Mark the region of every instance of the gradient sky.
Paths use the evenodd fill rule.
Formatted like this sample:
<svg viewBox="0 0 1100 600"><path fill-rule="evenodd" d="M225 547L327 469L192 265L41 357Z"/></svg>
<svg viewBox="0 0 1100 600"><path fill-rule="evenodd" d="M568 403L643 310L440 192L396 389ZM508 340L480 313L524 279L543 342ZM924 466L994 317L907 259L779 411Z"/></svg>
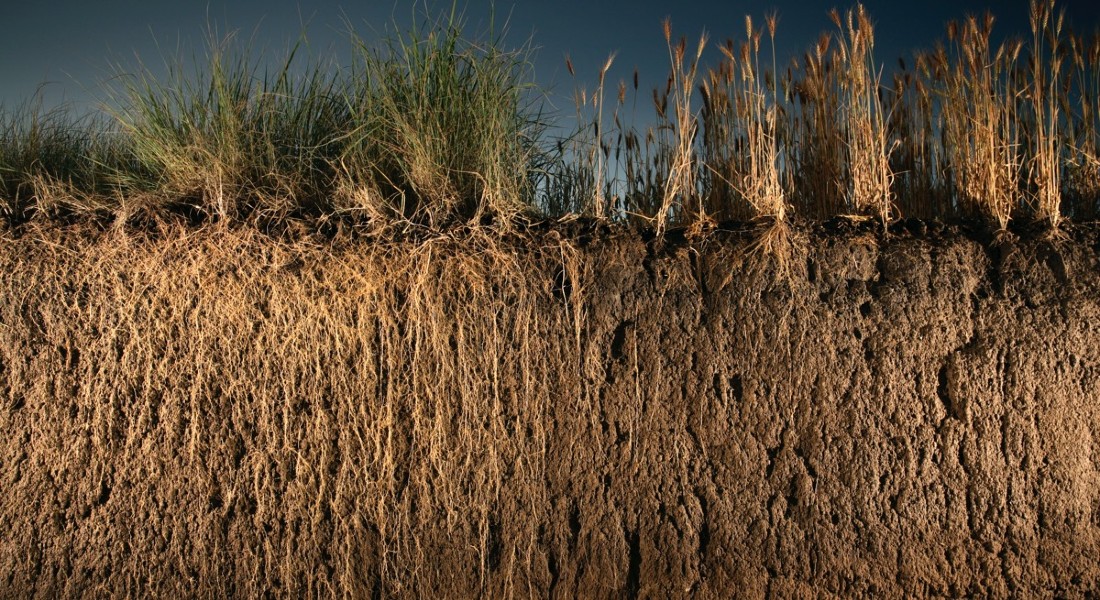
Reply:
<svg viewBox="0 0 1100 600"><path fill-rule="evenodd" d="M66 102L81 113L104 99L101 83L113 74L113 64L132 71L140 60L151 67L162 64L165 55L201 53L205 33L211 25L220 32L237 31L277 63L301 32L306 32L311 54L345 63L349 47L345 33L349 22L359 35L371 40L373 31L408 27L415 14L441 14L450 9L450 1L435 0L426 13L424 1L283 0L191 1L125 0L46 0L19 2L8 0L0 18L0 102L10 107L40 92L47 107ZM508 20L508 45L519 46L530 38L536 48L536 80L552 93L552 102L568 116L573 112L568 98L575 86L564 67L564 56L570 54L581 81L590 84L610 52L618 52L610 77L614 81L631 78L634 67L640 70L643 89L663 84L669 62L661 31L661 20L670 16L675 36L686 35L692 42L706 29L713 41L706 55L715 58L714 42L744 37L744 14L751 13L761 25L763 15L775 8L780 18L777 39L781 64L809 48L821 32L834 30L826 12L835 5L843 11L853 3L799 0L693 2L689 0L647 1L548 0L539 2L498 0L495 7L496 20ZM990 9L996 15L995 36L1028 32L1028 1L932 0L915 10L912 3L893 0L868 0L864 3L876 24L876 59L890 67L915 48L930 48L943 34L945 21ZM1100 0L1061 0L1058 5L1067 10L1067 25L1089 33L1100 25ZM488 27L491 2L464 2L468 29L479 31Z"/></svg>

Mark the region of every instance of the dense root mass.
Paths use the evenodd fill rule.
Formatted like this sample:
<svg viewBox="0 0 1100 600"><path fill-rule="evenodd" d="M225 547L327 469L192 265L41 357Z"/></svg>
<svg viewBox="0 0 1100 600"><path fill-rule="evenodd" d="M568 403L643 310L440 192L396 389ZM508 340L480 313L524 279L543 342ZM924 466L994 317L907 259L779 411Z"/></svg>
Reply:
<svg viewBox="0 0 1100 600"><path fill-rule="evenodd" d="M752 253L752 240L717 231L705 243L649 245L625 230L585 237L550 230L511 240L477 230L414 243L280 242L249 230L171 231L155 237L39 231L0 242L0 597L475 597L787 597L824 592L848 596L1085 596L1100 592L1100 290L1096 231L1077 228L1066 239L982 242L949 228L891 237L792 230L780 254Z"/></svg>

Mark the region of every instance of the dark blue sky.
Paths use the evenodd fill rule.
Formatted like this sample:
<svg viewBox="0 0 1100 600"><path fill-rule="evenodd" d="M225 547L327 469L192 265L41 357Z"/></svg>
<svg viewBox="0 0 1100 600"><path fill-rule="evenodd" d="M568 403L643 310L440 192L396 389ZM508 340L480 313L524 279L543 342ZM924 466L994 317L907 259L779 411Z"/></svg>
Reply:
<svg viewBox="0 0 1100 600"><path fill-rule="evenodd" d="M360 35L370 40L373 30L409 26L414 10L425 15L424 2L398 1L299 0L177 1L141 0L6 0L0 36L0 102L10 106L33 95L41 85L47 106L66 100L78 110L88 109L102 96L99 83L111 74L112 63L133 69L136 55L149 66L161 65L166 54L199 52L208 24L222 32L236 30L243 39L255 36L255 45L275 62L304 29L313 55L345 61L348 50L345 21L352 24ZM685 34L693 42L704 29L711 35L710 58L717 57L712 43L744 36L744 14L751 13L761 24L763 15L775 8L781 17L777 36L781 64L810 47L821 31L833 31L826 12L834 6L844 11L853 3L799 0L694 2L689 0L645 1L550 0L537 2L498 1L495 10L498 22L508 18L510 45L520 45L530 37L537 48L536 76L539 83L555 92L557 106L567 115L573 112L567 99L574 85L564 68L564 55L571 55L579 77L591 81L610 52L619 52L611 74L612 81L630 78L635 65L640 69L644 88L663 83L667 70L667 54L661 32L661 19L671 17L675 35ZM876 23L876 59L890 66L914 48L928 48L943 35L945 21L990 8L997 17L996 34L1027 33L1027 0L1000 1L936 0L922 4L889 0L868 0L864 3ZM1074 29L1092 32L1100 23L1100 0L1060 0ZM469 28L480 31L489 25L490 3L472 1L464 5ZM436 0L429 12L437 15L449 9L451 2Z"/></svg>

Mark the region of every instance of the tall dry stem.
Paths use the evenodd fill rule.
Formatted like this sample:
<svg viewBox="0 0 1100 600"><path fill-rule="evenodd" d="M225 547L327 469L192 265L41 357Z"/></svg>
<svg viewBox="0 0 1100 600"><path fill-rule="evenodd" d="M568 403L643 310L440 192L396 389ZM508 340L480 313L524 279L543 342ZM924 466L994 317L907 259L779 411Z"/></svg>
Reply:
<svg viewBox="0 0 1100 600"><path fill-rule="evenodd" d="M1012 212L1020 203L1020 183L1022 167L1016 106L1020 93L1013 75L1022 45L1018 40L1010 40L1001 46L995 55L991 53L989 44L994 18L987 12L981 21L972 15L948 29L956 54L955 64L949 65L944 53L940 54L941 66L945 151L952 169L954 187L960 213L991 218L999 230L1006 230Z"/></svg>
<svg viewBox="0 0 1100 600"><path fill-rule="evenodd" d="M836 51L830 50L833 37L823 33L811 51L806 53L801 62L793 65L794 71L801 71L800 76L792 82L792 106L788 114L787 135L794 195L798 207L808 216L816 218L827 218L844 211L846 188L844 184L844 159L846 152L846 133L840 118L841 110L840 96L835 90L837 84Z"/></svg>
<svg viewBox="0 0 1100 600"><path fill-rule="evenodd" d="M841 72L839 81L848 157L847 197L849 209L859 214L876 216L885 226L891 216L894 194L892 189L893 175L889 162L890 148L887 140L886 115L879 96L880 76L873 59L874 32L872 24L863 5L858 3L856 8L848 11L844 22L835 10L829 15L839 30L836 36L839 43L837 50Z"/></svg>
<svg viewBox="0 0 1100 600"><path fill-rule="evenodd" d="M1096 218L1098 205L1100 201L1100 30L1096 30L1090 39L1076 35L1069 35L1070 52L1069 57L1072 61L1072 86L1067 85L1062 100L1068 121L1064 137L1069 155L1066 161L1065 178L1066 199L1077 218Z"/></svg>
<svg viewBox="0 0 1100 600"><path fill-rule="evenodd" d="M1032 31L1031 80L1030 96L1034 130L1032 135L1033 151L1030 173L1035 202L1036 218L1046 221L1051 230L1057 230L1061 222L1061 167L1060 162L1062 146L1058 96L1061 89L1063 55L1060 50L1060 38L1064 20L1064 10L1055 15L1054 0L1030 0L1030 23Z"/></svg>
<svg viewBox="0 0 1100 600"><path fill-rule="evenodd" d="M772 13L766 19L772 54L772 70L766 73L760 66L760 47L763 31L754 27L750 15L745 18L747 40L741 44L738 54L731 39L719 48L724 58L716 69L711 69L700 89L704 100L703 117L703 153L708 185L706 196L709 210L719 211L725 216L767 217L778 223L786 219L786 196L780 177L779 117L780 103L775 72L775 35L777 16Z"/></svg>
<svg viewBox="0 0 1100 600"><path fill-rule="evenodd" d="M676 136L671 157L668 178L665 184L661 207L656 217L656 229L660 237L666 229L669 217L675 210L688 211L687 203L698 196L695 186L696 181L694 141L697 127L697 119L692 107L692 99L699 62L707 41L707 34L701 35L693 58L685 66L686 54L686 39L682 37L676 46L671 41L671 25L667 18L663 23L665 37L670 57L673 107L676 118ZM701 198L697 210L697 219L702 220L706 218Z"/></svg>

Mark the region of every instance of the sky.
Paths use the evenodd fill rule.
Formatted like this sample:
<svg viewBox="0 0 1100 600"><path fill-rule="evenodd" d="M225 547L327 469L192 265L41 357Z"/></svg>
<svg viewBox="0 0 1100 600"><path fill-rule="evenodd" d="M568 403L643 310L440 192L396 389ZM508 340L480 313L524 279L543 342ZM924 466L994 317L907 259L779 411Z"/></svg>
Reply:
<svg viewBox="0 0 1100 600"><path fill-rule="evenodd" d="M25 1L5 0L0 21L0 105L12 106L38 95L45 107L64 105L79 113L95 108L107 99L102 87L117 73L134 72L141 63L156 72L167 56L201 54L208 31L235 32L275 64L304 32L312 56L347 65L350 45L346 35L349 25L367 41L388 30L407 30L414 18L448 13L451 0L314 0L172 0L49 0ZM779 17L777 41L780 65L810 48L821 32L834 31L826 13L835 6L843 11L855 3L805 0L629 1L565 0L470 2L460 2L470 32L486 31L493 15L498 29L507 22L505 45L516 48L530 41L534 48L534 77L547 92L553 108L572 115L571 93L579 84L591 89L599 70L611 52L617 55L609 75L610 81L630 80L636 67L645 89L664 83L669 61L660 23L670 17L674 36L687 35L691 46L705 30L712 41L704 57L717 58L716 42L744 37L744 16L751 13L759 26L765 14L775 9ZM876 25L876 60L890 68L917 48L931 48L949 20L990 10L997 16L994 37L1028 33L1028 1L928 0L917 10L914 3L895 0L866 0L864 4ZM1091 32L1100 26L1100 3L1096 0L1059 0L1074 31ZM564 69L567 54L576 68L577 82Z"/></svg>

